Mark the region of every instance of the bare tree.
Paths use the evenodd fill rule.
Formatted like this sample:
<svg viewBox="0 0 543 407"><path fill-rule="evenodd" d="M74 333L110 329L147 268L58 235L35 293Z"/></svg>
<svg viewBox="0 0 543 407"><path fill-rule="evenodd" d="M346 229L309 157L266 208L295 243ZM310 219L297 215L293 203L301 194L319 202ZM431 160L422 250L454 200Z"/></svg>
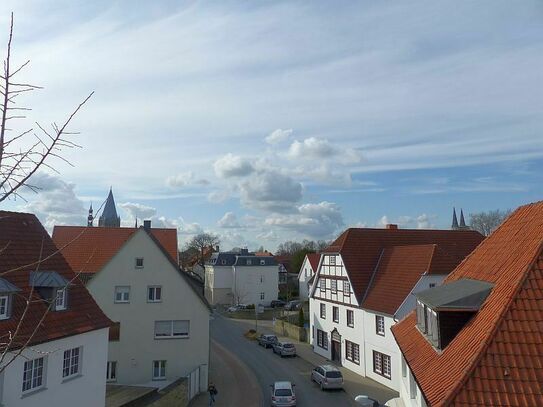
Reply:
<svg viewBox="0 0 543 407"><path fill-rule="evenodd" d="M40 188L32 184L31 178L38 170L47 168L52 171L58 172L50 162L53 158L59 159L71 165L62 155L62 150L68 148L81 147L66 138L77 133L69 132L67 128L73 118L81 108L92 96L93 92L86 97L69 116L63 124L51 123L50 130L36 122L35 127L23 126L24 130L12 133L14 129L7 126L15 119L26 119L26 113L32 109L17 105L19 96L42 88L38 86L18 81L15 77L31 62L28 60L18 67L12 68L13 13L12 13L6 56L4 60L3 72L0 76L0 186L0 202L10 198L21 198L21 188L26 187L35 192ZM27 141L31 136L35 138L31 141Z"/></svg>
<svg viewBox="0 0 543 407"><path fill-rule="evenodd" d="M205 261L205 254L206 250L213 250L216 246L220 244L220 240L218 236L210 233L202 233L193 237L186 245L186 251L193 250L199 252L199 257L198 262L203 268Z"/></svg>
<svg viewBox="0 0 543 407"><path fill-rule="evenodd" d="M474 213L470 214L470 225L471 229L478 231L485 236L490 235L511 213L510 209L502 211L498 209L493 211Z"/></svg>

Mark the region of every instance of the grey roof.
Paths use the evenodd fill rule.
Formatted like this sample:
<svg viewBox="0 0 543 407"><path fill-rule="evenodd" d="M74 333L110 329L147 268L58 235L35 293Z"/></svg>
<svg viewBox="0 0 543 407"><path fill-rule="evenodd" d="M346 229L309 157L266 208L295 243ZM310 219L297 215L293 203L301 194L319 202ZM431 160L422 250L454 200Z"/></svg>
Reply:
<svg viewBox="0 0 543 407"><path fill-rule="evenodd" d="M30 285L36 287L49 287L58 288L67 286L69 282L63 277L55 271L43 271L39 272L30 272Z"/></svg>
<svg viewBox="0 0 543 407"><path fill-rule="evenodd" d="M460 220L459 227L462 228L466 228L465 217L464 219L463 209L461 209L460 216Z"/></svg>
<svg viewBox="0 0 543 407"><path fill-rule="evenodd" d="M277 266L277 262L273 256L243 256L237 255L236 260L234 264L236 266Z"/></svg>
<svg viewBox="0 0 543 407"><path fill-rule="evenodd" d="M459 227L456 212L454 207L453 209L453 218L451 228L454 229L458 229Z"/></svg>
<svg viewBox="0 0 543 407"><path fill-rule="evenodd" d="M20 289L8 281L3 278L0 278L0 293L10 293L14 292L21 291Z"/></svg>
<svg viewBox="0 0 543 407"><path fill-rule="evenodd" d="M102 213L99 219L99 226L120 227L120 219L117 213L114 198L112 192L111 187Z"/></svg>
<svg viewBox="0 0 543 407"><path fill-rule="evenodd" d="M489 294L494 284L483 281L468 279L461 279L440 286L422 291L416 294L418 300L435 310L459 309L464 310L478 310Z"/></svg>

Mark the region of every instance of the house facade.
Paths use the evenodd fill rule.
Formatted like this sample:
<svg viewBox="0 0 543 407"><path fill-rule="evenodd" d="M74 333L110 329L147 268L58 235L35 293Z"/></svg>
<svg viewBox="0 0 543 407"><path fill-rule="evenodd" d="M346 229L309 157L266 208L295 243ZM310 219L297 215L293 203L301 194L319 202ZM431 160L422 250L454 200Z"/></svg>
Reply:
<svg viewBox="0 0 543 407"><path fill-rule="evenodd" d="M308 300L311 286L314 280L314 276L318 267L321 255L317 253L312 253L306 255L303 262L298 274L298 284L299 298L304 301Z"/></svg>
<svg viewBox="0 0 543 407"><path fill-rule="evenodd" d="M246 249L234 252L222 252L214 253L206 265L205 286L204 290L207 300L212 304L222 304L226 305L237 304L262 304L267 306L278 297L278 266L273 256L257 256Z"/></svg>
<svg viewBox="0 0 543 407"><path fill-rule="evenodd" d="M401 363L397 374L401 377L400 398L386 402L391 406L421 407L432 406L481 406L486 405L543 406L543 352L541 324L543 309L543 201L519 208L446 278L443 285L419 292L416 296L416 309L394 326L392 331L401 352Z"/></svg>
<svg viewBox="0 0 543 407"><path fill-rule="evenodd" d="M189 277L181 271L173 257L177 251L177 230L153 229L147 220L143 228L55 227L53 237L59 247L74 235L81 234L75 247L66 249L66 258L81 267L87 267L87 288L96 301L115 324L111 331L108 352L108 365L104 373L110 383L163 387L200 367L201 390L205 389L209 359L209 325L210 309L203 296L199 294ZM95 258L94 254L104 246L108 246L109 258ZM175 250L165 250L167 246L175 247Z"/></svg>
<svg viewBox="0 0 543 407"><path fill-rule="evenodd" d="M390 329L402 314L413 305L412 296L419 290L440 284L448 273L470 253L483 238L479 233L470 231L439 231L398 229L393 226L387 229L349 229L321 254L321 258L310 293L310 317L311 341L315 352L359 374L373 379L395 390L400 389L400 379L395 373L400 365L399 351Z"/></svg>
<svg viewBox="0 0 543 407"><path fill-rule="evenodd" d="M0 330L4 335L0 350L0 406L105 406L106 379L104 373L107 363L108 333L111 322L101 310L60 253L36 217L30 214L0 211L0 245L3 249L0 255Z"/></svg>

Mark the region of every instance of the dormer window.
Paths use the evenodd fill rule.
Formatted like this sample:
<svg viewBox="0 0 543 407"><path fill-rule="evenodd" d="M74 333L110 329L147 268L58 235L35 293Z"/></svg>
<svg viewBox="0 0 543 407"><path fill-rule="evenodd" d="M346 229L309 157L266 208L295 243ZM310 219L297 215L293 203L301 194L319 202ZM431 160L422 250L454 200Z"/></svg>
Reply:
<svg viewBox="0 0 543 407"><path fill-rule="evenodd" d="M21 290L15 286L8 281L0 277L0 320L9 319L11 315L13 296L14 293Z"/></svg>
<svg viewBox="0 0 543 407"><path fill-rule="evenodd" d="M252 265L252 260L250 259L249 258L246 262L247 265Z"/></svg>
<svg viewBox="0 0 543 407"><path fill-rule="evenodd" d="M265 264L265 260L261 259L263 260L260 260L260 265L264 266Z"/></svg>
<svg viewBox="0 0 543 407"><path fill-rule="evenodd" d="M66 309L67 301L66 302L67 297L67 293L66 288L60 288L62 289L57 289L56 293L55 310L60 311L60 310L64 310Z"/></svg>
<svg viewBox="0 0 543 407"><path fill-rule="evenodd" d="M7 295L2 295L4 296L0 296L0 319L8 319L9 317L9 296Z"/></svg>
<svg viewBox="0 0 543 407"><path fill-rule="evenodd" d="M493 285L487 282L468 279L462 279L441 286L423 291L417 294L417 326L419 330L432 344L436 349L443 350L478 311L490 293Z"/></svg>
<svg viewBox="0 0 543 407"><path fill-rule="evenodd" d="M51 310L58 311L67 310L68 284L70 283L63 277L55 271L43 271L41 272L30 272L30 283L43 299L50 303L51 303Z"/></svg>

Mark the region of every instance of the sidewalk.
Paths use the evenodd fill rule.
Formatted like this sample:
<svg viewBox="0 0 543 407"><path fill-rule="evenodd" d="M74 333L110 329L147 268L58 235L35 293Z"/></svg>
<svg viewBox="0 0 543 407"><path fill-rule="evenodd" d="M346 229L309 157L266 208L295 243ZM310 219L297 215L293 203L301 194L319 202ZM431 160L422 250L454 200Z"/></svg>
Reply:
<svg viewBox="0 0 543 407"><path fill-rule="evenodd" d="M248 369L238 358L225 348L215 341L211 339L211 356L209 377L210 381L214 383L218 391L214 407L245 406L260 406L261 389L253 374ZM190 407L207 407L209 404L209 396L207 391L194 398L189 404Z"/></svg>
<svg viewBox="0 0 543 407"><path fill-rule="evenodd" d="M392 398L399 397L398 393L369 378L361 376L343 367L338 366L342 373L344 378L344 389L346 393L353 398L358 395L363 394L375 399L382 403L384 403ZM297 341L291 338L277 336L280 340L284 340L295 344L298 356L314 366L324 364L335 364L335 363L315 353L310 344ZM272 321L258 321L258 329L259 333L270 334L275 334ZM247 329L254 329L254 321L238 320L234 321L247 324Z"/></svg>

